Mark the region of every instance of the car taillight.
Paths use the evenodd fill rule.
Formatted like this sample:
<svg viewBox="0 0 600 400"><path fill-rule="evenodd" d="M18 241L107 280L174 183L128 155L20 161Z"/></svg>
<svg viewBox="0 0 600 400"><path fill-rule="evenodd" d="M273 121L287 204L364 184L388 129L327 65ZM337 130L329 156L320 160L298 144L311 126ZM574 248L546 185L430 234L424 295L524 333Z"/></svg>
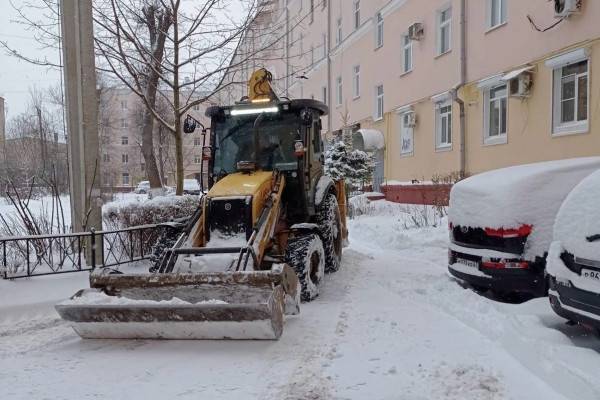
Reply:
<svg viewBox="0 0 600 400"><path fill-rule="evenodd" d="M448 228L451 232L453 229L453 224L452 222L448 222Z"/></svg>
<svg viewBox="0 0 600 400"><path fill-rule="evenodd" d="M533 226L529 225L523 225L516 229L509 229L501 228L499 229L485 228L486 235L494 237L508 238L527 237L532 231Z"/></svg>
<svg viewBox="0 0 600 400"><path fill-rule="evenodd" d="M525 269L529 268L529 262L525 261L508 261L506 260L492 261L489 259L483 258L481 264L482 268L497 269Z"/></svg>

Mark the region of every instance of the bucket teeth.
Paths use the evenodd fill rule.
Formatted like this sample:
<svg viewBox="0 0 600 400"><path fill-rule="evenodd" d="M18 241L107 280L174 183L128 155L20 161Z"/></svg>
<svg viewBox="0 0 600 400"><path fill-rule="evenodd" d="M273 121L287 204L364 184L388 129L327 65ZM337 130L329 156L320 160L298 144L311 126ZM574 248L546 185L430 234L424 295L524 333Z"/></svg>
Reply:
<svg viewBox="0 0 600 400"><path fill-rule="evenodd" d="M56 309L62 318L71 322L76 332L83 338L108 338L112 339L129 338L168 339L278 339L282 333L284 314L293 314L298 312L298 283L296 275L289 266L285 265L268 271L217 273L133 275L90 275L90 288L79 291L71 299L57 305Z"/></svg>

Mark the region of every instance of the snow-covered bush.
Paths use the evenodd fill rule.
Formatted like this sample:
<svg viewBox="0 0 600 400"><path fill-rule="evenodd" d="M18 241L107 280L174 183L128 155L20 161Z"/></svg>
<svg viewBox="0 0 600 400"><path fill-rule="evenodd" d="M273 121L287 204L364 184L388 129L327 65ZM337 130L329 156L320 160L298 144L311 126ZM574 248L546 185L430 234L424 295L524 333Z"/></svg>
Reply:
<svg viewBox="0 0 600 400"><path fill-rule="evenodd" d="M200 204L200 199L196 196L164 196L142 201L138 200L126 202L117 202L106 204L103 208L103 215L104 229L118 229L149 224L154 224L166 222L175 219L191 216Z"/></svg>
<svg viewBox="0 0 600 400"><path fill-rule="evenodd" d="M330 149L325 152L325 173L334 180L345 179L348 184L357 187L362 186L363 183L371 181L374 168L374 161L372 155L360 150L347 151L346 144L342 141L336 141L331 145Z"/></svg>

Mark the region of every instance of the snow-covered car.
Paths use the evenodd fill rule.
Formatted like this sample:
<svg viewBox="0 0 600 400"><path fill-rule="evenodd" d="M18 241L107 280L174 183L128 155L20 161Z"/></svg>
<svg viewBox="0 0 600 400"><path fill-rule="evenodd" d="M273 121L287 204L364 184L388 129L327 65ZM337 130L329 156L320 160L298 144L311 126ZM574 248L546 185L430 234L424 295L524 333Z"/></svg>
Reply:
<svg viewBox="0 0 600 400"><path fill-rule="evenodd" d="M199 195L201 190L200 191L200 186L197 180L195 179L184 179L183 189L183 193L185 194L194 195Z"/></svg>
<svg viewBox="0 0 600 400"><path fill-rule="evenodd" d="M134 191L137 194L146 194L149 192L150 188L150 182L148 181L140 181Z"/></svg>
<svg viewBox="0 0 600 400"><path fill-rule="evenodd" d="M585 178L576 186L563 203L558 213L554 228L554 238L548 257L547 269L550 283L549 297L551 306L557 314L569 320L600 330L600 170Z"/></svg>
<svg viewBox="0 0 600 400"><path fill-rule="evenodd" d="M589 157L529 164L494 170L470 177L456 184L451 190L449 213L450 242L449 251L449 272L455 277L479 289L489 289L499 294L524 293L537 296L544 296L548 287L545 271L546 259L553 236L553 227L557 212L570 191L584 178L600 168L600 157Z"/></svg>

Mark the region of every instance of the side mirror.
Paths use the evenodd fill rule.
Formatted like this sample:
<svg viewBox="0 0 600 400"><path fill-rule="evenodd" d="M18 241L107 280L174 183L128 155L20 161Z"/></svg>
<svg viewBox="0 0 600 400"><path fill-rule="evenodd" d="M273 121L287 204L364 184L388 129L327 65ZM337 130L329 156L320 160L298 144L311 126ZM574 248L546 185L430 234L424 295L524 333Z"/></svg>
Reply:
<svg viewBox="0 0 600 400"><path fill-rule="evenodd" d="M303 125L308 126L312 125L313 121L313 114L311 110L307 108L304 108L300 113L300 118L303 124Z"/></svg>
<svg viewBox="0 0 600 400"><path fill-rule="evenodd" d="M184 133L189 134L194 132L196 128L196 120L189 115L188 115L184 121L183 128Z"/></svg>

